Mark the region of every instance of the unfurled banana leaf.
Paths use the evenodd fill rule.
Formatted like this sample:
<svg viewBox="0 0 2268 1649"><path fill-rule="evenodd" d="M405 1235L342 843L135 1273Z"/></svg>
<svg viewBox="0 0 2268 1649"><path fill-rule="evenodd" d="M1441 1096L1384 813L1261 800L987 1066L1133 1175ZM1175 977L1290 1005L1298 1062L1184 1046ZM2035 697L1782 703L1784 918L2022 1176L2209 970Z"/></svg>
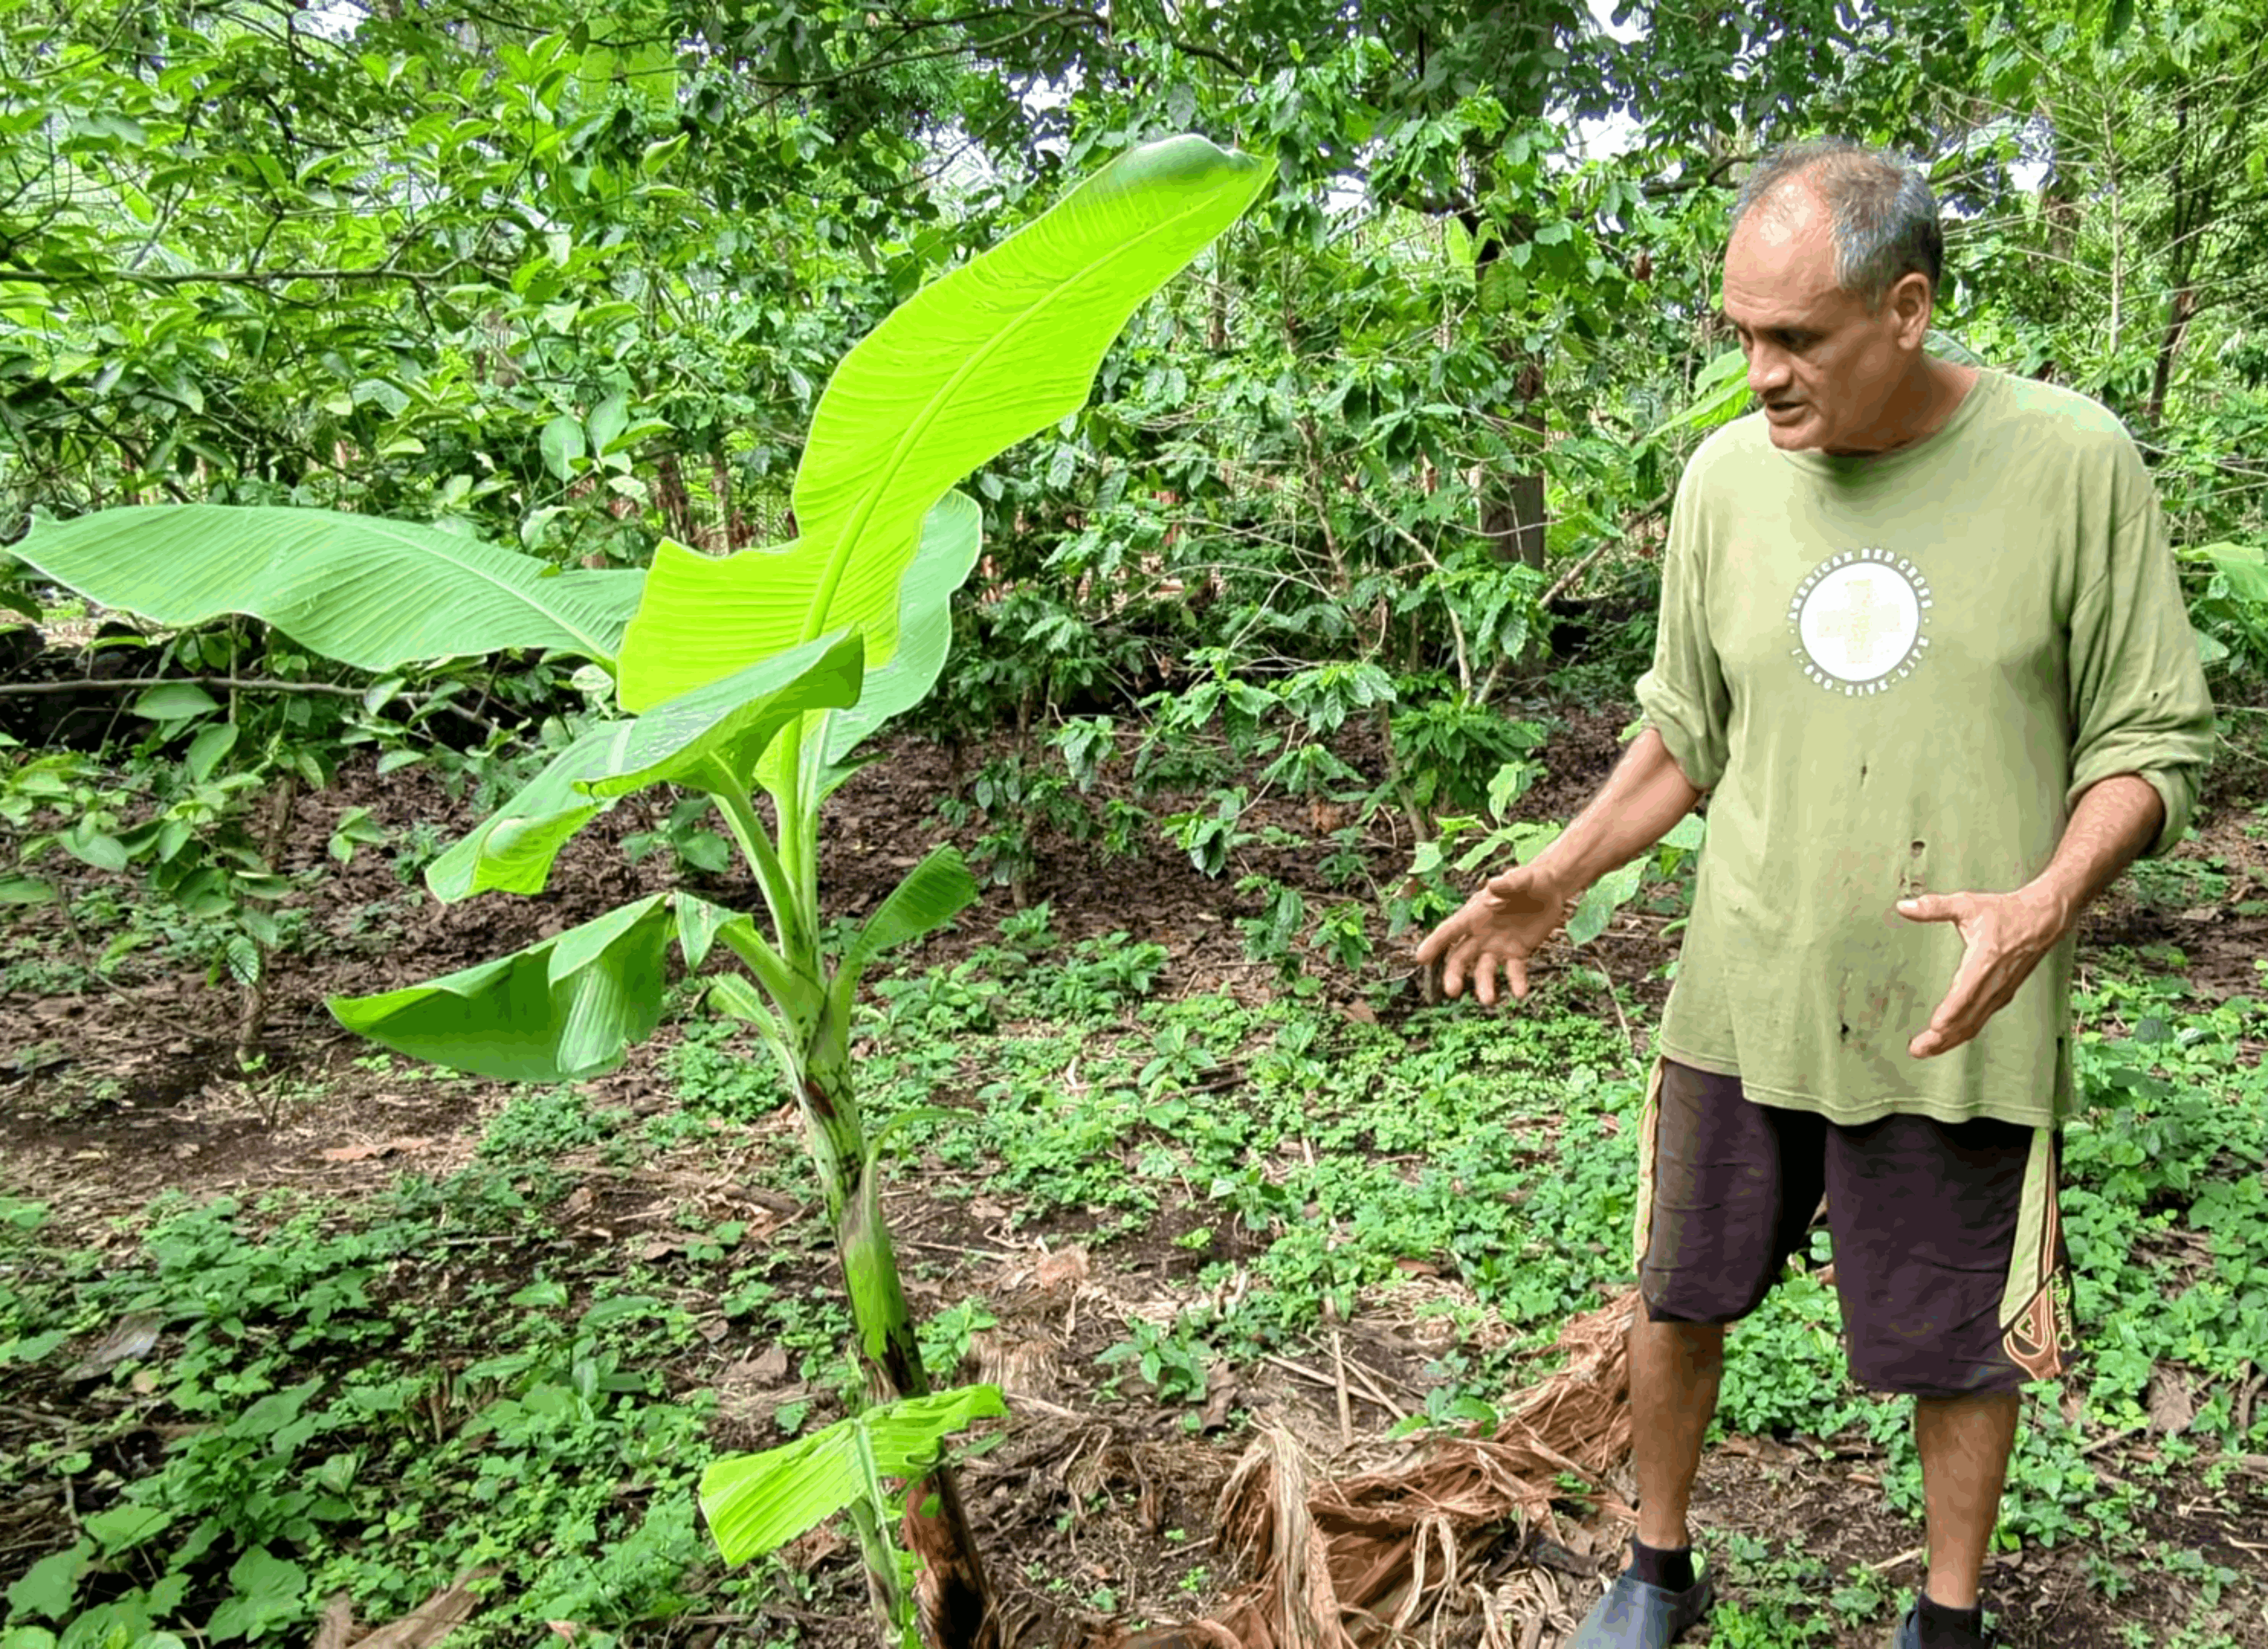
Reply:
<svg viewBox="0 0 2268 1649"><path fill-rule="evenodd" d="M671 545L658 554L622 650L622 701L633 710L661 701L822 633L853 626L867 635L870 668L887 664L898 650L902 583L920 540L924 518L948 488L1008 446L1082 406L1105 350L1137 306L1244 211L1270 173L1270 165L1185 136L1128 151L1018 234L924 288L889 316L838 365L815 414L792 496L801 536L793 545L713 560Z"/></svg>
<svg viewBox="0 0 2268 1649"><path fill-rule="evenodd" d="M318 509L188 504L116 507L61 523L40 522L11 551L42 573L99 604L177 629L236 613L267 622L312 652L376 673L417 662L512 649L560 650L611 665L644 581L635 571L561 573L543 561L430 526Z"/></svg>
<svg viewBox="0 0 2268 1649"><path fill-rule="evenodd" d="M747 791L755 760L790 720L806 712L839 709L856 702L864 674L862 639L853 634L799 647L655 707L641 717L593 730L562 753L529 784L427 867L426 883L438 898L454 901L490 888L521 893L541 892L561 846L618 797L657 783L676 783L693 789Z"/></svg>
<svg viewBox="0 0 2268 1649"><path fill-rule="evenodd" d="M629 1047L651 1034L659 1021L664 993L664 953L674 924L666 895L655 894L505 957L405 989L368 997L329 998L328 1007L342 1026L409 1056L484 1076L510 1080L554 1082L597 1076L618 1065Z"/></svg>

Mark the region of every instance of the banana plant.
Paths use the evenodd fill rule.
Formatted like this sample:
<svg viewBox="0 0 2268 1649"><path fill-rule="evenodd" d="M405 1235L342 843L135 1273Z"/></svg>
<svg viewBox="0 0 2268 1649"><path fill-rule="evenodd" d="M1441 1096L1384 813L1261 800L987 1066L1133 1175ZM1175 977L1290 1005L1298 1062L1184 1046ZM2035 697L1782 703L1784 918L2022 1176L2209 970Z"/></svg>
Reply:
<svg viewBox="0 0 2268 1649"><path fill-rule="evenodd" d="M428 529L303 510L119 510L33 530L16 553L95 600L180 625L226 611L255 615L312 649L368 670L504 647L539 647L589 658L614 674L623 718L590 731L427 870L428 887L446 902L491 889L539 893L563 843L622 795L666 783L711 797L762 893L762 913L729 911L680 891L645 898L513 954L417 985L328 1005L343 1026L409 1056L500 1078L559 1081L605 1072L659 1021L666 952L674 939L691 971L727 956L740 965L711 976L708 1003L752 1027L801 1109L821 1194L836 1236L867 1389L880 1402L923 1397L931 1390L882 1211L874 1140L863 1126L850 1055L851 1010L862 975L881 956L949 921L978 891L956 852L942 848L917 865L837 955L824 950L818 872L821 814L870 733L932 689L950 641L949 602L979 555L980 512L954 484L1014 443L1079 410L1109 346L1134 310L1248 209L1273 168L1192 136L1130 150L1014 235L912 296L843 358L817 407L792 492L797 541L716 559L665 542L641 585L615 575L556 575L534 559ZM925 1636L939 1645L997 1645L1002 1637L976 1544L951 1474L940 1466L907 1491L906 1542L921 1562L915 1603ZM899 1596L890 1543L862 1520L870 1586L887 1622Z"/></svg>

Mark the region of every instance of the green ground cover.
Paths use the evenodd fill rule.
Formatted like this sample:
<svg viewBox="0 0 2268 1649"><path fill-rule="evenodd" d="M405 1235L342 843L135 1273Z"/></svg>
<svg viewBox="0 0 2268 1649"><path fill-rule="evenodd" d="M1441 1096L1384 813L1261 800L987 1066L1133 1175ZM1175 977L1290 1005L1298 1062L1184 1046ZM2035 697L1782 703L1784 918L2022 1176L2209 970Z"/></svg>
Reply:
<svg viewBox="0 0 2268 1649"><path fill-rule="evenodd" d="M489 1568L465 1644L531 1642L550 1620L577 1623L581 1645L664 1641L690 1621L729 1621L747 1642L810 1640L859 1616L849 1566L718 1568L696 1519L691 1485L711 1453L795 1433L840 1411L847 1320L810 1213L763 1233L695 1197L636 1239L593 1243L573 1218L578 1188L663 1163L696 1166L715 1183L799 1195L794 1139L773 1125L774 1093L717 1026L686 1024L663 1063L674 1102L639 1112L591 1087L513 1091L452 1172L402 1174L357 1198L283 1191L195 1202L162 1194L115 1230L68 1231L22 1198L0 1209L0 1363L17 1388L70 1411L0 1465L0 1497L53 1504L49 1549L18 1554L6 1593L7 1649L297 1638L335 1592L368 1620L395 1618L468 1568ZM861 1071L898 1187L949 1225L981 1204L1005 1211L1004 1237L1088 1248L1098 1277L1174 1306L1108 1324L1080 1408L1101 1417L1159 1412L1193 1434L1209 1396L1283 1357L1311 1356L1322 1327L1407 1308L1442 1327L1440 1353L1413 1370L1412 1429L1485 1419L1566 1318L1627 1281L1640 1061L1564 981L1518 1012L1349 1012L1297 984L1267 998L1157 992L1161 953L1118 937L1066 946L1030 911L970 957L883 981L865 1015ZM2089 1355L2079 1376L2029 1402L1998 1543L2007 1552L2077 1551L2105 1621L2146 1585L2178 1594L2184 1649L2257 1642L2263 1573L2168 1534L2176 1498L2257 1528L2268 1407L2252 1401L2268 1311L2268 1084L2256 1061L2264 1011L2252 999L2198 1000L2163 954L2111 957L2086 977L2078 1066L2089 1107L2068 1134L2066 1209ZM1920 1483L1901 1407L1856 1392L1842 1375L1825 1236L1732 1342L1718 1431L1876 1454L1882 1497L1919 1540ZM1734 1535L1718 1552L1729 1588L1714 1644L1830 1643L1890 1616L1898 1586L1862 1565L1822 1564L1799 1538ZM776 1349L799 1392L756 1418L720 1414L714 1372L727 1358ZM1015 1305L974 1294L932 1313L924 1350L946 1374ZM1195 1552L1179 1568L1192 1605L1229 1575L1219 1554ZM122 1325L148 1343L112 1359L88 1350ZM1216 1441L1233 1451L1249 1415L1236 1408Z"/></svg>

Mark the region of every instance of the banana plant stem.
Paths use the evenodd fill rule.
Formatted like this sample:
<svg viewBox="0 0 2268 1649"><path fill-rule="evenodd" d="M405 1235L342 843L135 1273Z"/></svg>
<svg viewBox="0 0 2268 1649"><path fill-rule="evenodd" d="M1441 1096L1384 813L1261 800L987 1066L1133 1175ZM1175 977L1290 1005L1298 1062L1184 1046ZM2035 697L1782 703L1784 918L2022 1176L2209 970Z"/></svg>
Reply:
<svg viewBox="0 0 2268 1649"><path fill-rule="evenodd" d="M902 1649L902 1625L909 1616L899 1582L896 1555L882 1513L887 1502L876 1498L854 1501L847 1509L858 1541L866 1572L870 1601L878 1619L889 1624L880 1640L884 1649ZM869 1490L870 1496L879 1497L879 1484Z"/></svg>
<svg viewBox="0 0 2268 1649"><path fill-rule="evenodd" d="M718 783L711 792L759 884L777 936L778 952L792 971L806 963L814 980L818 975L815 925L807 913L815 909L815 904L806 906L797 897L798 883L791 877L749 797L721 761L712 762Z"/></svg>
<svg viewBox="0 0 2268 1649"><path fill-rule="evenodd" d="M802 900L809 888L808 902L799 907L816 918L815 871L806 870L804 862L810 811L805 807L802 750L805 720L799 716L777 735L783 760L779 785L773 794L778 819L779 858L784 868L792 897Z"/></svg>
<svg viewBox="0 0 2268 1649"><path fill-rule="evenodd" d="M879 1169L857 1102L845 1017L829 993L822 994L815 1022L797 1027L800 1077L798 1094L851 1308L858 1361L870 1391L881 1399L929 1395L930 1384L881 1204ZM999 1649L1003 1636L972 1528L951 1469L941 1466L924 1482L908 1485L906 1541L922 1559L919 1610L936 1649Z"/></svg>
<svg viewBox="0 0 2268 1649"><path fill-rule="evenodd" d="M775 948L751 929L734 928L721 932L720 939L744 963L771 999L784 1022L792 1015L793 1005L800 995L793 971Z"/></svg>

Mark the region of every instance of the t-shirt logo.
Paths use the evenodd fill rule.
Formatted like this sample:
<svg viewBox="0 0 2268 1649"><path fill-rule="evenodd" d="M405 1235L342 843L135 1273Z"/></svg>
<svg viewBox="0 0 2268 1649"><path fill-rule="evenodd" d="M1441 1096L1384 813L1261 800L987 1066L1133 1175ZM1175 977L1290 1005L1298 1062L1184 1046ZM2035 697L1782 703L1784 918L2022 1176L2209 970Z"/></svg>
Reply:
<svg viewBox="0 0 2268 1649"><path fill-rule="evenodd" d="M1788 624L1797 641L1790 654L1803 666L1806 677L1826 690L1853 697L1883 691L1910 675L1926 657L1933 599L1927 580L1915 563L1878 548L1841 553L1819 564L1798 586L1788 607Z"/></svg>

